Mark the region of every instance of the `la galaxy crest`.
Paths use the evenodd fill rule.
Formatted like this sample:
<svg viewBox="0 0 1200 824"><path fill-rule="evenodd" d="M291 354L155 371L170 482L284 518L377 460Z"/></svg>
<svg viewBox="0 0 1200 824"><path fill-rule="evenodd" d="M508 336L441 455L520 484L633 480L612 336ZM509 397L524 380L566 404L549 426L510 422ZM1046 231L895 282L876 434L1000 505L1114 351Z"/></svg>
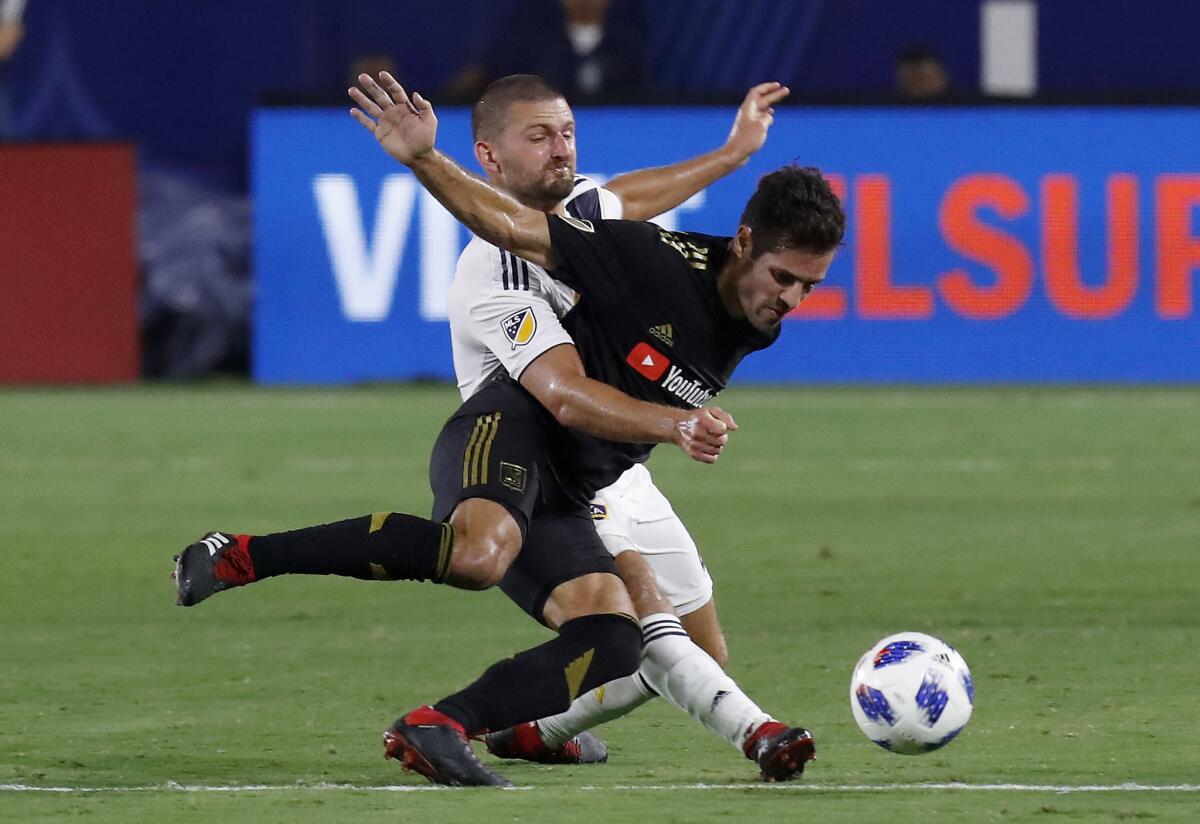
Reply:
<svg viewBox="0 0 1200 824"><path fill-rule="evenodd" d="M504 318L501 323L503 332L511 344L513 350L530 342L536 333L536 317L531 307L525 307Z"/></svg>

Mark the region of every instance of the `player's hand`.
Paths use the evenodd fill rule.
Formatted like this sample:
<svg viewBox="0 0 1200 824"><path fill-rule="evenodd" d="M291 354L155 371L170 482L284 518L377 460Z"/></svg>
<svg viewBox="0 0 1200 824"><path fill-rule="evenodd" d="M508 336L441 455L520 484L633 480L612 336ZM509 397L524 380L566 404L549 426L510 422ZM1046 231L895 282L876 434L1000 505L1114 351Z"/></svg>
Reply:
<svg viewBox="0 0 1200 824"><path fill-rule="evenodd" d="M729 433L737 429L737 425L731 416L718 407L707 407L687 413L677 425L675 441L682 451L694 460L705 463L715 463L728 441Z"/></svg>
<svg viewBox="0 0 1200 824"><path fill-rule="evenodd" d="M742 162L764 146L768 131L773 122L774 112L773 106L790 94L790 89L778 82L767 82L752 87L747 94L736 115L732 128L725 145Z"/></svg>
<svg viewBox="0 0 1200 824"><path fill-rule="evenodd" d="M379 74L378 83L365 72L357 77L362 88L352 87L347 91L359 108L350 109L350 114L372 134L388 154L401 163L410 166L433 149L437 130L437 119L429 102L414 92L411 99L391 74L385 71Z"/></svg>

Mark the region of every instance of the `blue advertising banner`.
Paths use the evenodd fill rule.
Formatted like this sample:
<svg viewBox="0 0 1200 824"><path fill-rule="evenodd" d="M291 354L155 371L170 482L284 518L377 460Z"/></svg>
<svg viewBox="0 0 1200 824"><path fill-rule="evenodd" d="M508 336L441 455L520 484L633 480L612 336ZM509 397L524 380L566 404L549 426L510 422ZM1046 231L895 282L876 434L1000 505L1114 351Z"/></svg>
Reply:
<svg viewBox="0 0 1200 824"><path fill-rule="evenodd" d="M849 223L846 241L824 284L788 319L778 344L746 360L735 378L763 382L1200 382L1200 220L1200 108L1021 108L817 109L781 108L766 146L749 164L658 220L666 227L729 235L759 176L791 160L821 167L843 199ZM262 383L325 383L453 377L445 305L446 290L467 233L342 110L259 110L252 125L258 297L254 322L253 374ZM602 179L645 166L667 164L717 147L732 121L732 110L687 108L611 109L578 109L579 172ZM440 109L439 147L476 172L466 110Z"/></svg>

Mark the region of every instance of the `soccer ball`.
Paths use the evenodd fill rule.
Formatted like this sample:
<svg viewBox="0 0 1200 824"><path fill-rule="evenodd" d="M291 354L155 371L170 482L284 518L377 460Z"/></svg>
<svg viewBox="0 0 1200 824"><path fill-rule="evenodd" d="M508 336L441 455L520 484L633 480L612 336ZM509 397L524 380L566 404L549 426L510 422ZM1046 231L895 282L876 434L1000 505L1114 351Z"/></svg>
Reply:
<svg viewBox="0 0 1200 824"><path fill-rule="evenodd" d="M905 632L883 638L861 657L853 672L850 688L850 704L856 722L865 735L875 743L891 752L910 755L932 751L944 746L962 731L971 716L973 704L973 681L965 661L955 649L940 639L918 632Z"/></svg>

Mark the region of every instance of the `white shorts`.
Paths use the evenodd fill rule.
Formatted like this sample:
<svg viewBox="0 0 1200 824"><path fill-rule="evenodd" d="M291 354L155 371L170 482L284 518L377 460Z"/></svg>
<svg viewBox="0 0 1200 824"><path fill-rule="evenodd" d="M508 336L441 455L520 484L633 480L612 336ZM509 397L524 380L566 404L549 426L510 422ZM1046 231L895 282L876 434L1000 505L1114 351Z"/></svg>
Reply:
<svg viewBox="0 0 1200 824"><path fill-rule="evenodd" d="M592 517L601 539L614 557L624 551L635 550L645 558L655 573L659 590L681 616L697 610L712 599L713 582L690 535L666 498L654 484L649 472L642 464L636 464L611 485L599 491L591 504Z"/></svg>

